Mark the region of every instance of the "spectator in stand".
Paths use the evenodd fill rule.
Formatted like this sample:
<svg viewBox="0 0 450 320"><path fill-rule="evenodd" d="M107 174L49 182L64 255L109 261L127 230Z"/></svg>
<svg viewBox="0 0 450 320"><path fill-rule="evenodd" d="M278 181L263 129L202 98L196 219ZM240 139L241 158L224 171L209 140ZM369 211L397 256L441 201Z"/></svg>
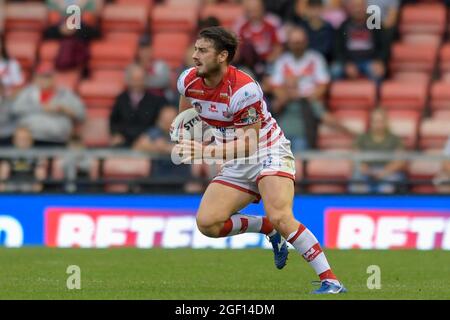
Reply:
<svg viewBox="0 0 450 320"><path fill-rule="evenodd" d="M342 23L347 18L346 13L344 9L343 2L347 0L323 0L323 8L321 13L321 17L327 22L335 29L338 29ZM303 17L306 13L308 5L308 0L293 0L292 3L292 7L289 14L285 15L285 20L292 20L294 16Z"/></svg>
<svg viewBox="0 0 450 320"><path fill-rule="evenodd" d="M79 70L84 76L88 76L89 72L88 67L90 41L100 37L100 33L96 28L82 23L80 29L70 29L67 25L66 21L63 17L58 25L51 26L45 31L44 36L47 39L54 39L59 41L60 45L54 63L55 67L58 71Z"/></svg>
<svg viewBox="0 0 450 320"><path fill-rule="evenodd" d="M396 27L398 22L399 12L400 0L367 0L367 5L369 6L373 5L377 6L381 9L382 25L382 29L386 43L389 47L394 39L396 31Z"/></svg>
<svg viewBox="0 0 450 320"><path fill-rule="evenodd" d="M387 59L388 53L387 47L384 44L383 34L381 30L372 30L368 29L366 24L367 16L366 12L367 6L366 0L347 0L348 8L350 16L341 26L338 31L336 41L335 63L332 67L332 75L334 79L346 78L355 79L365 76L379 83L384 77L386 70L385 64Z"/></svg>
<svg viewBox="0 0 450 320"><path fill-rule="evenodd" d="M432 3L443 2L446 6L450 7L450 0L442 0L444 1L438 0L402 0L401 3L403 5L410 4L427 3Z"/></svg>
<svg viewBox="0 0 450 320"><path fill-rule="evenodd" d="M350 186L350 192L360 193L361 192L365 193L369 192L374 193L392 193L398 190L398 184L405 179L403 171L405 167L405 161L397 160L391 161L370 161L361 163L354 171L353 178L355 180L364 181L361 183L352 183ZM395 152L399 152L404 149L400 138L390 132L388 125L388 120L387 115L384 109L378 108L371 113L370 127L368 132L358 136L355 142L355 150L360 151L387 152L391 153Z"/></svg>
<svg viewBox="0 0 450 320"><path fill-rule="evenodd" d="M137 138L150 127L155 124L159 111L163 106L168 104L165 98L151 93L147 90L145 82L146 72L140 65L134 64L127 67L125 75L125 80L127 87L116 99L110 115L110 126L111 138L110 145L114 147L128 147L132 146Z"/></svg>
<svg viewBox="0 0 450 320"><path fill-rule="evenodd" d="M4 22L5 18L4 14L5 10L5 0L0 0L0 37L3 34L4 30Z"/></svg>
<svg viewBox="0 0 450 320"><path fill-rule="evenodd" d="M10 146L12 142L11 139L16 127L16 122L13 116L11 107L13 102L5 95L4 87L1 81L0 83L0 146Z"/></svg>
<svg viewBox="0 0 450 320"><path fill-rule="evenodd" d="M158 60L153 58L152 53L152 46L150 37L147 35L143 35L139 41L139 46L136 58L136 63L143 67L146 72L146 76L145 83L147 88L153 93L162 96L167 97L169 94L168 90L170 89L170 69L166 62L162 60Z"/></svg>
<svg viewBox="0 0 450 320"><path fill-rule="evenodd" d="M89 184L83 183L79 180L89 180L92 164L93 166L94 158L90 155L83 152L86 148L79 137L75 136L70 141L68 144L68 151L62 158L62 167L64 174L65 183L64 188L66 192L92 192L95 187Z"/></svg>
<svg viewBox="0 0 450 320"><path fill-rule="evenodd" d="M264 0L264 5L266 9L266 11L274 14L281 18L282 20L286 20L284 19L289 16L289 15L292 10L292 0L280 0L276 1L270 0Z"/></svg>
<svg viewBox="0 0 450 320"><path fill-rule="evenodd" d="M0 34L0 80L4 87L4 94L9 98L15 97L18 92L20 88L24 83L24 80L20 64L14 59L9 57L6 46L5 38L4 35Z"/></svg>
<svg viewBox="0 0 450 320"><path fill-rule="evenodd" d="M316 120L322 121L326 124L340 131L353 135L349 130L341 125L332 115L325 111L323 101L329 81L326 62L321 54L313 50L307 49L308 43L307 35L304 29L295 26L288 31L288 51L275 61L274 71L271 80L275 97L271 106L274 114L278 119L278 123L285 133L287 138L291 141L291 146L294 153L307 149L313 148L315 144Z"/></svg>
<svg viewBox="0 0 450 320"><path fill-rule="evenodd" d="M303 27L307 31L309 42L309 48L319 52L329 61L331 61L334 48L334 43L335 31L331 25L322 18L324 6L323 5L323 0L308 0L306 9L303 15L300 15L300 12L296 11L290 22L293 24ZM300 6L296 4L295 8L300 8ZM297 0L298 3L304 0Z"/></svg>
<svg viewBox="0 0 450 320"><path fill-rule="evenodd" d="M169 133L172 122L178 113L177 109L171 106L166 106L161 109L156 125L149 128L147 132L142 134L138 140L133 144L133 149L139 151L156 153L166 157L170 157L174 144L170 139ZM169 158L167 159L152 159L152 165L151 178L155 179L159 179L163 182L168 180L181 181L181 184L186 192L201 192L203 187L202 185L194 182L188 182L192 179L191 166L185 165L175 165L172 160ZM173 185L168 188L173 189ZM159 185L157 190L161 190Z"/></svg>
<svg viewBox="0 0 450 320"><path fill-rule="evenodd" d="M85 114L85 108L83 103L77 95L69 89L62 87L58 87L55 80L55 72L49 65L41 65L36 71L33 83L26 87L18 96L12 107L14 115L18 117L18 125L28 127L31 133L37 147L65 146L71 137L73 133L74 124L80 123L84 120Z"/></svg>
<svg viewBox="0 0 450 320"><path fill-rule="evenodd" d="M447 159L443 161L441 170L436 176L433 181L434 185L435 185L438 192L441 193L450 193L450 137L449 137L444 148L443 153L443 154L446 158Z"/></svg>
<svg viewBox="0 0 450 320"><path fill-rule="evenodd" d="M0 183L0 191L7 192L40 192L44 186L38 181L45 179L45 161L41 161L33 157L19 157L6 160L0 163L0 181L5 181L4 183ZM33 147L33 140L31 132L27 127L18 127L14 134L13 141L14 147L18 150L27 150Z"/></svg>
<svg viewBox="0 0 450 320"><path fill-rule="evenodd" d="M67 8L71 5L75 5L79 7L82 13L88 12L94 15L97 11L96 0L46 0L47 4L47 7L50 11L54 11L60 14L61 17L63 18L67 16Z"/></svg>
<svg viewBox="0 0 450 320"><path fill-rule="evenodd" d="M281 32L281 22L279 18L272 14L266 14L264 4L262 0L244 0L243 5L245 12L245 17L239 20L236 24L235 29L238 36L242 39L242 43L248 42L252 44L260 59L268 64L273 63L283 51L282 45L283 39Z"/></svg>
<svg viewBox="0 0 450 320"><path fill-rule="evenodd" d="M332 25L334 29L338 29L341 25L346 19L347 18L347 14L344 8L343 2L347 0L324 0L324 4L325 6L324 10L322 14L323 19Z"/></svg>
<svg viewBox="0 0 450 320"><path fill-rule="evenodd" d="M265 64L263 60L259 56L254 47L250 42L242 42L239 46L232 64L236 66L236 67L250 75L254 79L261 82L266 72Z"/></svg>

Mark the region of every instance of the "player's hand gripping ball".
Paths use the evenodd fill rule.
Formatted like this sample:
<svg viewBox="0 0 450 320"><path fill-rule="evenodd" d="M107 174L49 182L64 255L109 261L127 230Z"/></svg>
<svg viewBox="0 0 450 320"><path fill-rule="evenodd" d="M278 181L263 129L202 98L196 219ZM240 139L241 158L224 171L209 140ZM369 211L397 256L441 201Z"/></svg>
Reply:
<svg viewBox="0 0 450 320"><path fill-rule="evenodd" d="M201 119L198 113L194 108L190 108L180 113L173 121L171 125L170 132L170 137L172 142L179 143L183 140L194 140L198 142L203 142L207 139L209 126L204 122Z"/></svg>

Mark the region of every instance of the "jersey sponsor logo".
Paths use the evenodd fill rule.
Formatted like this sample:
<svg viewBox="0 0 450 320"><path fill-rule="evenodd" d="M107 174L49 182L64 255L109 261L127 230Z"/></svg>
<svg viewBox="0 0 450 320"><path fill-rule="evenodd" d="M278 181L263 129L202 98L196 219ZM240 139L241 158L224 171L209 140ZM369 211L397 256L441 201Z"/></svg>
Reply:
<svg viewBox="0 0 450 320"><path fill-rule="evenodd" d="M204 95L204 91L203 90L193 89L188 89L188 93L193 93L199 95Z"/></svg>
<svg viewBox="0 0 450 320"><path fill-rule="evenodd" d="M228 100L229 96L227 93L220 93L219 95L219 99L226 101Z"/></svg>
<svg viewBox="0 0 450 320"><path fill-rule="evenodd" d="M366 249L420 249L424 250L437 249L443 249L450 250L450 211L442 212L409 210L341 209L332 208L325 211L325 245L330 248L349 249L355 248Z"/></svg>
<svg viewBox="0 0 450 320"><path fill-rule="evenodd" d="M234 127L218 127L216 126L212 128L215 130L215 134L214 135L220 138L229 140L227 139L235 138L235 135L236 131Z"/></svg>
<svg viewBox="0 0 450 320"><path fill-rule="evenodd" d="M240 108L245 105L250 101L255 99L257 96L257 94L256 93L252 93L252 94L246 91L244 93L244 98L240 99L237 104L238 108Z"/></svg>
<svg viewBox="0 0 450 320"><path fill-rule="evenodd" d="M195 126L195 124L201 121L201 118L198 116L197 116L193 118L189 121L185 123L183 122L182 121L180 125L182 125L185 130L188 131Z"/></svg>
<svg viewBox="0 0 450 320"><path fill-rule="evenodd" d="M211 104L208 109L209 112L216 113L218 112L217 106L215 104Z"/></svg>
<svg viewBox="0 0 450 320"><path fill-rule="evenodd" d="M257 247L270 248L270 244L264 238L263 234L249 233L233 237L215 239L204 236L198 229L194 212L186 211L122 209L92 208L48 208L45 213L45 245L52 247L78 247L93 248L126 247L151 248L155 247L172 248L184 247L201 248L238 248Z"/></svg>

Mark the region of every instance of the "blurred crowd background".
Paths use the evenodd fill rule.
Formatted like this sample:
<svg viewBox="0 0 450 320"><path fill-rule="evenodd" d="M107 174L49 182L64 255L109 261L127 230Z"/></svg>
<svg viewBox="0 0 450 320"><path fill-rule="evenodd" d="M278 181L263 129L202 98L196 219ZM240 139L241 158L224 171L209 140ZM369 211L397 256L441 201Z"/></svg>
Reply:
<svg viewBox="0 0 450 320"><path fill-rule="evenodd" d="M251 74L263 87L269 109L291 141L293 152L298 155L313 151L329 154L345 150L371 152L443 155L441 162L418 158L407 160L389 159L356 162L349 159L320 157L297 161L297 191L379 193L410 192L423 193L450 192L445 182L450 179L450 130L450 1L350 0L252 0L230 1L198 0L86 0L10 1L0 0L0 181L0 192L76 191L147 192L161 191L201 192L218 169L204 165L176 166L168 159L172 146L168 134L171 122L176 115L179 96L175 86L178 75L192 64L191 55L197 32L203 27L221 25L234 31L240 37L240 47L233 64ZM71 29L68 25L77 23L72 11L66 12L69 5L77 5L81 10L80 29ZM3 151L44 150L33 157ZM79 152L76 158L50 152L60 149ZM164 156L129 157L124 150ZM380 25L376 28L378 20L366 8L376 4ZM110 149L102 156L88 151ZM94 184L108 179L110 183Z"/></svg>

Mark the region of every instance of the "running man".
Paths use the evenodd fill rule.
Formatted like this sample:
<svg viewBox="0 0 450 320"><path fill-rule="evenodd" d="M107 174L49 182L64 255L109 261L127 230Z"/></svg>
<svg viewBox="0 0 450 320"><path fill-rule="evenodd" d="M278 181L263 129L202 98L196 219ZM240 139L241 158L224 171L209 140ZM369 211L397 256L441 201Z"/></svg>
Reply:
<svg viewBox="0 0 450 320"><path fill-rule="evenodd" d="M286 239L303 257L320 277L321 287L313 292L319 294L333 294L346 292L345 288L333 273L317 239L306 227L295 219L293 214L294 182L295 172L294 157L290 149L290 144L267 109L260 86L250 76L230 65L238 45L236 37L222 27L211 27L201 30L194 47L193 59L195 66L184 71L180 76L177 83L180 94L179 112L195 106L202 120L213 128L215 142L207 145L190 140L181 141L176 147L177 152L185 155L184 162L206 154L221 160L230 159L225 156L231 154L234 159L245 153L245 159L252 159L257 153L259 157L257 162L249 163L234 160L225 162L219 174L212 180L204 194L197 215L197 224L200 231L209 238L226 237L244 233L261 233L267 235L273 247L276 268L281 269L285 266L288 254ZM245 215L238 212L246 205L263 200L266 217Z"/></svg>

